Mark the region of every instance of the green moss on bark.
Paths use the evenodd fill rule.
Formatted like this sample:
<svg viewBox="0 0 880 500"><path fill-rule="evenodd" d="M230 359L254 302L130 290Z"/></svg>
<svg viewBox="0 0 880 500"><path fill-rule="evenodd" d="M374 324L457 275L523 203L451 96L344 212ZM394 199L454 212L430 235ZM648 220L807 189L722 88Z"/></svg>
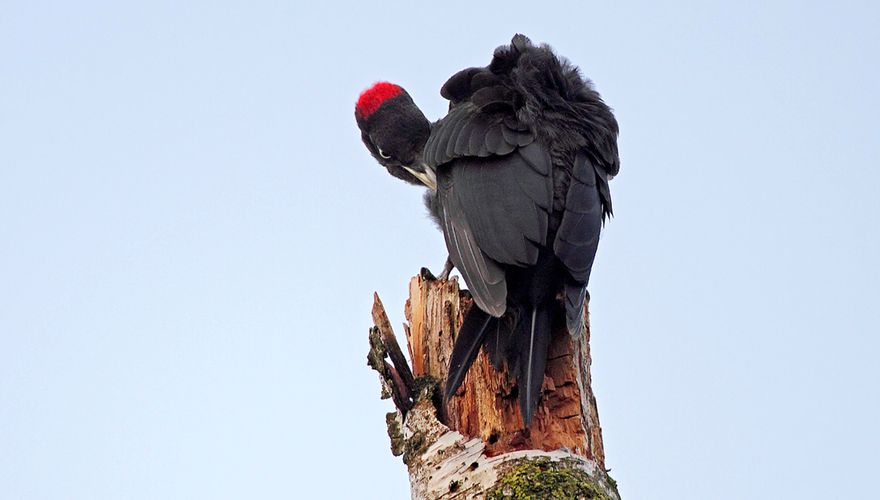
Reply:
<svg viewBox="0 0 880 500"><path fill-rule="evenodd" d="M543 458L521 460L511 465L498 482L487 494L488 500L519 499L579 499L612 500L594 478L570 460L556 461Z"/></svg>
<svg viewBox="0 0 880 500"><path fill-rule="evenodd" d="M404 453L405 443L405 439L397 416L397 412L390 412L386 414L386 422L388 434L391 442L391 449L393 456L399 456Z"/></svg>
<svg viewBox="0 0 880 500"><path fill-rule="evenodd" d="M429 375L423 375L415 378L415 388L414 392L417 396L417 398L422 398L433 399L435 395L439 390L440 383L438 379Z"/></svg>
<svg viewBox="0 0 880 500"><path fill-rule="evenodd" d="M403 461L407 466L411 466L417 458L421 456L428 447L423 433L419 432L411 436L406 442L404 448Z"/></svg>
<svg viewBox="0 0 880 500"><path fill-rule="evenodd" d="M369 333L370 349L367 357L368 365L375 370L379 371L381 375L384 374L385 363L384 360L387 354L384 344L382 343L378 328L374 327L371 328Z"/></svg>

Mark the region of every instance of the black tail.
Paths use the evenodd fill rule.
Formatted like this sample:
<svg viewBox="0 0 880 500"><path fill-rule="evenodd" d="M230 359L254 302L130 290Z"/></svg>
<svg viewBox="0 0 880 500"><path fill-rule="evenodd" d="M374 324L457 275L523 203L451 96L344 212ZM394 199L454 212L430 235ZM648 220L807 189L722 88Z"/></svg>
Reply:
<svg viewBox="0 0 880 500"><path fill-rule="evenodd" d="M448 401L456 392L484 343L488 344L487 349L492 364L499 370L503 358L507 359L509 368L517 375L520 407L526 428L530 425L540 399L549 346L552 338L552 308L548 303L526 309L512 317L495 318L474 306L469 309L455 340L444 392L444 400ZM511 321L516 323L511 332Z"/></svg>
<svg viewBox="0 0 880 500"><path fill-rule="evenodd" d="M519 401L521 411L526 427L530 425L540 398L547 358L548 351L552 336L552 319L550 307L546 304L534 306L521 317L517 329L517 339L519 359L518 368Z"/></svg>
<svg viewBox="0 0 880 500"><path fill-rule="evenodd" d="M514 352L517 347L514 341L514 336L517 320L517 314L511 307L505 315L500 318L493 318L487 327L487 332L484 344L489 359L495 369L501 372L505 359L508 363L509 369L513 370L516 362Z"/></svg>
<svg viewBox="0 0 880 500"><path fill-rule="evenodd" d="M584 308L585 300L589 298L589 294L585 286L575 283L566 283L565 288L565 307L567 327L570 335L576 338L580 336L584 329Z"/></svg>
<svg viewBox="0 0 880 500"><path fill-rule="evenodd" d="M476 358L489 330L489 325L494 318L473 304L468 311L456 338L451 356L449 370L444 391L444 400L448 401L461 384L468 370Z"/></svg>

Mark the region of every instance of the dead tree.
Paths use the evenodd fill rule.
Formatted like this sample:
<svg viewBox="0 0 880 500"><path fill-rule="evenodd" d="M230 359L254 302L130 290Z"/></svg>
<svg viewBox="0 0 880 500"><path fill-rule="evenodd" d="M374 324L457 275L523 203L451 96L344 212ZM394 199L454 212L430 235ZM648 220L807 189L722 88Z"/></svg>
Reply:
<svg viewBox="0 0 880 500"><path fill-rule="evenodd" d="M573 498L620 499L615 484L605 470L602 437L590 376L589 319L583 338L571 338L562 321L555 325L539 407L531 426L525 430L517 401L518 386L506 368L499 373L492 366L485 352L481 352L456 395L443 407L440 387L446 376L455 333L472 301L467 291L460 291L457 280L437 281L424 272L410 281L410 297L405 306L405 330L411 366L399 347L380 299L375 295L368 362L380 375L383 398L392 398L397 410L385 416L393 455L401 456L409 471L412 499L518 498Z"/></svg>

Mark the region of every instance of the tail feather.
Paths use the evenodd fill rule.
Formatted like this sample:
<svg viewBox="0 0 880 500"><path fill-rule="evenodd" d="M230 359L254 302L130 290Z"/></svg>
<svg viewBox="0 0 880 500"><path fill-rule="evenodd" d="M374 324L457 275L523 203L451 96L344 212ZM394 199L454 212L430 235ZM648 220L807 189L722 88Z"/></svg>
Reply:
<svg viewBox="0 0 880 500"><path fill-rule="evenodd" d="M519 349L520 356L518 380L520 388L519 395L520 409L526 426L530 425L537 407L541 394L541 390L551 337L551 316L549 307L545 305L532 306L531 314L521 319L518 331Z"/></svg>
<svg viewBox="0 0 880 500"><path fill-rule="evenodd" d="M490 361L496 370L501 371L503 362L507 360L509 369L515 372L512 367L515 365L515 359L511 359L513 356L512 352L515 346L514 339L517 317L515 309L509 308L506 314L500 318L494 318L487 328L488 332L485 341L484 346Z"/></svg>
<svg viewBox="0 0 880 500"><path fill-rule="evenodd" d="M577 338L582 334L584 329L584 305L589 296L585 286L575 283L566 283L565 288L565 301L566 323L570 336Z"/></svg>
<svg viewBox="0 0 880 500"><path fill-rule="evenodd" d="M504 339L501 329L502 326L500 318L493 318L488 325L484 346L491 363L496 370L501 370L504 350L503 352L502 342Z"/></svg>
<svg viewBox="0 0 880 500"><path fill-rule="evenodd" d="M550 304L540 304L508 317L495 318L474 306L467 313L455 341L444 391L444 400L448 401L457 391L484 343L490 360L496 369L500 369L503 360L507 360L509 370L516 375L518 381L520 410L527 428L531 423L540 400L549 347L552 336L552 308Z"/></svg>
<svg viewBox="0 0 880 500"><path fill-rule="evenodd" d="M444 390L444 400L449 400L461 384L468 370L473 363L486 337L490 323L494 318L474 305L468 311L456 338L450 360L450 366Z"/></svg>

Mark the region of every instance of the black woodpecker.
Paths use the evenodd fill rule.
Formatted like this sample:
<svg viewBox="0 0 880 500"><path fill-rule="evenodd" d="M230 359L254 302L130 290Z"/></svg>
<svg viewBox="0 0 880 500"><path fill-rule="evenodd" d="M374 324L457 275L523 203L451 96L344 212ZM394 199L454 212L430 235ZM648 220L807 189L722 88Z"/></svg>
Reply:
<svg viewBox="0 0 880 500"><path fill-rule="evenodd" d="M444 393L447 400L455 393L482 346L497 369L506 361L509 371L517 376L520 408L525 425L529 427L539 402L553 322L563 318L572 336L582 335L588 282L603 223L612 213L609 180L619 172L618 125L609 107L574 65L559 57L546 45L536 46L524 35L516 35L510 44L497 48L489 65L461 70L444 84L440 94L449 101L449 114L431 125L402 88L384 81L363 92L354 111L366 147L393 176L430 187L425 200L444 235L451 262L461 273L477 305L469 310L455 341ZM563 297L563 308L558 307L557 296Z"/></svg>

